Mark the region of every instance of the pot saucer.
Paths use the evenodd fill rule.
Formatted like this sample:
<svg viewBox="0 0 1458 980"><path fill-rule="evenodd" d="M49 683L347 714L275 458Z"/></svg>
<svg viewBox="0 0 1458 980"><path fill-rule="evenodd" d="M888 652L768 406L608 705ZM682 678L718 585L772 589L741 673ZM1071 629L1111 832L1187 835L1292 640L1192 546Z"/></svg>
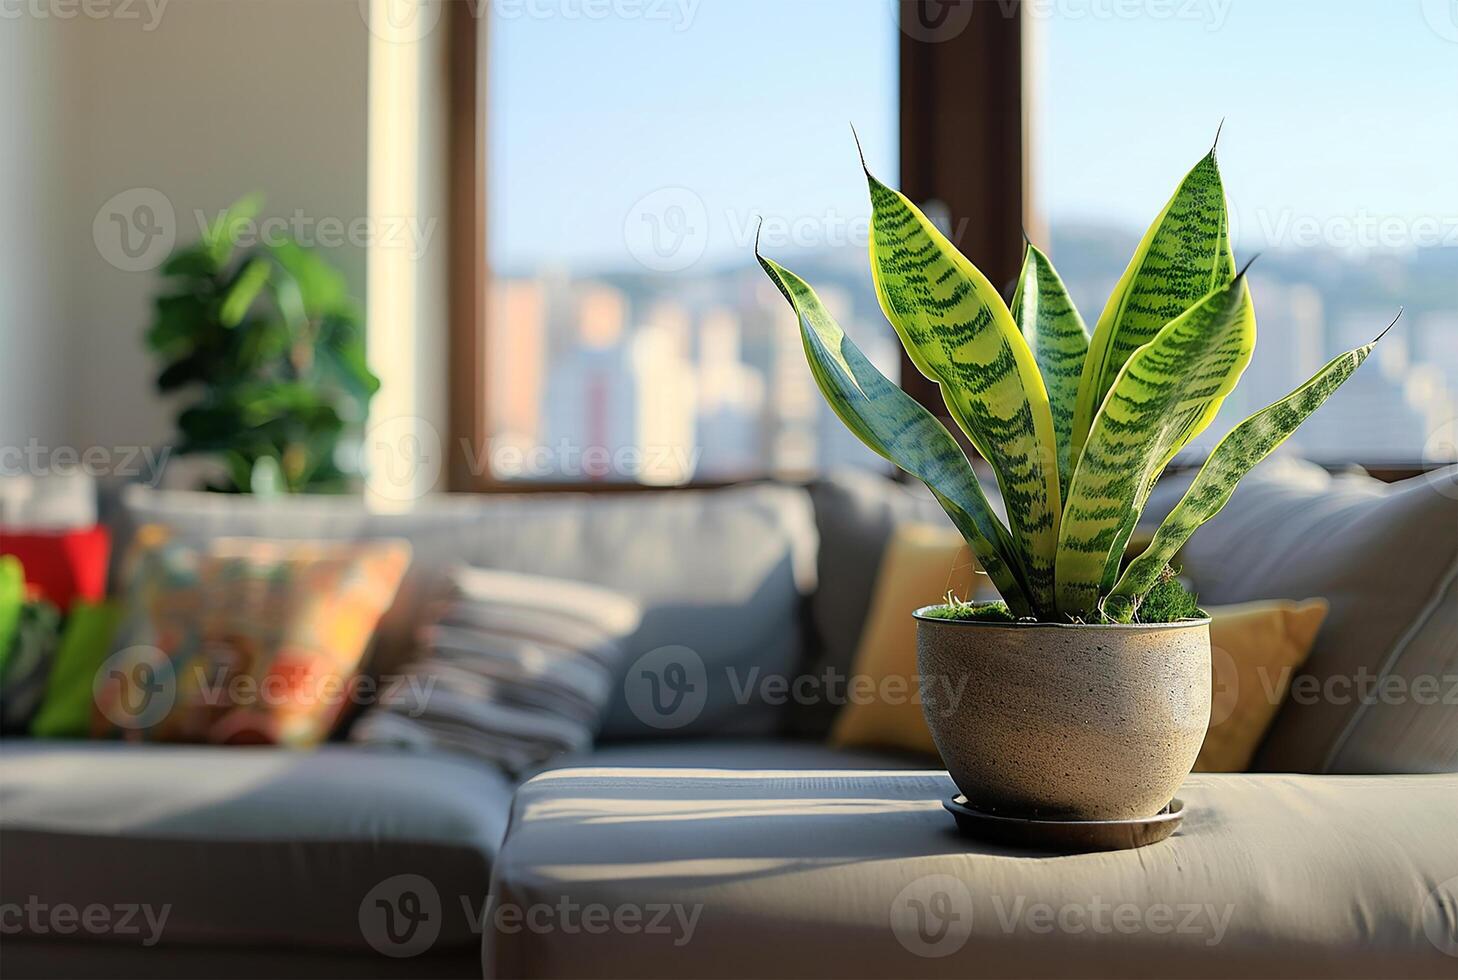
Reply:
<svg viewBox="0 0 1458 980"><path fill-rule="evenodd" d="M1183 802L1176 798L1158 814L1144 818L1109 820L1058 820L1030 819L996 815L978 810L970 806L964 796L960 795L942 804L955 818L959 829L964 835L1003 845L1067 853L1131 849L1159 842L1169 837L1181 824L1185 811Z"/></svg>

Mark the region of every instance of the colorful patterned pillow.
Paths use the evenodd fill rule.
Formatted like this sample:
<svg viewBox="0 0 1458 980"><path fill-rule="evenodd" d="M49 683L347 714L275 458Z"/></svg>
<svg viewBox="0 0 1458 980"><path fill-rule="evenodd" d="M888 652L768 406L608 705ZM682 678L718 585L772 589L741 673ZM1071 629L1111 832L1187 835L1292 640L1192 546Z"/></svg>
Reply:
<svg viewBox="0 0 1458 980"><path fill-rule="evenodd" d="M123 648L106 663L96 679L96 732L141 740L305 746L323 741L355 694L359 671L381 616L390 606L411 558L407 542L391 540L351 543L285 541L237 538L219 539L200 550L174 542L166 528L151 525L139 531L129 563L125 618L121 633Z"/></svg>

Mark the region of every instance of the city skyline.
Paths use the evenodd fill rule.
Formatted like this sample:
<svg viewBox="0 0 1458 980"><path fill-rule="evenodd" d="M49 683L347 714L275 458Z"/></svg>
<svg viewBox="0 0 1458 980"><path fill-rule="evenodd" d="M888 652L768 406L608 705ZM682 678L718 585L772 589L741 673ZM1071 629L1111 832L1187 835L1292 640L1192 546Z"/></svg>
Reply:
<svg viewBox="0 0 1458 980"><path fill-rule="evenodd" d="M587 477L670 483L766 475L801 476L844 464L886 466L846 431L815 391L792 314L758 267L740 262L663 274L630 271L577 276L566 266L498 279L497 309L504 348L493 363L511 366L491 385L497 437L522 448L563 442L598 447L611 456L633 448L672 462L640 472ZM1429 456L1458 413L1458 313L1443 303L1446 285L1458 279L1458 249L1385 253L1357 259L1318 248L1266 254L1250 274L1260 334L1252 364L1217 420L1181 457L1186 462L1199 456L1240 419L1298 386L1333 355L1371 339L1392 319L1404 294L1412 294L1402 326L1388 337L1365 368L1292 438L1291 449L1322 461L1414 462ZM799 267L853 339L887 376L898 377L898 341L875 303L863 250L836 248L803 256ZM1139 235L1130 229L1080 224L1054 227L1050 251L1091 330Z"/></svg>
<svg viewBox="0 0 1458 980"><path fill-rule="evenodd" d="M693 450L645 477L660 482L806 472L832 465L883 465L842 428L814 390L788 309L754 266L750 250L762 219L765 251L803 275L828 300L851 338L892 376L900 360L895 337L874 303L865 257L869 209L852 123L870 169L887 184L898 184L900 26L892 0L742 0L700 5L674 18L542 19L493 15L489 45L488 250L498 276L525 284L520 315L539 336L491 341L527 355L522 368L501 379L512 441L671 442ZM1021 5L1029 71L1025 168L1031 203L1045 226L1030 229L1056 263L1091 329L1144 228L1219 133L1219 157L1239 259L1263 252L1250 277L1262 336L1247 377L1214 425L1184 455L1191 459L1240 418L1294 388L1336 352L1372 339L1405 304L1406 318L1354 380L1296 434L1292 447L1318 459L1415 462L1452 436L1458 385L1458 187L1450 177L1458 149L1458 29L1423 3L1376 5L1348 0L1103 5L1054 1ZM579 345L574 303L593 305L597 340Z"/></svg>

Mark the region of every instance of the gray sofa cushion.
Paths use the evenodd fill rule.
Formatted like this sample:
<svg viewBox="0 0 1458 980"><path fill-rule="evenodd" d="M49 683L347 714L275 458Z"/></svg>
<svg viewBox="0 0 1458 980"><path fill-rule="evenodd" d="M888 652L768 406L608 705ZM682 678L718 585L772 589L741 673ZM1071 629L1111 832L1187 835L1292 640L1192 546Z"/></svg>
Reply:
<svg viewBox="0 0 1458 980"><path fill-rule="evenodd" d="M475 946L477 924L461 905L462 896L479 904L487 892L492 861L505 831L512 785L494 769L447 757L398 754L331 745L318 750L9 740L0 742L0 903L26 903L32 896L48 905L142 905L161 923L161 943L147 943L153 930L144 915L134 918L140 932L108 935L104 939L135 947L194 943L305 945L371 952L384 938L372 898L389 897L420 877L439 895L441 914L433 950ZM56 935L27 936L25 927L19 939L56 940Z"/></svg>
<svg viewBox="0 0 1458 980"><path fill-rule="evenodd" d="M1358 777L1196 774L1181 789L1188 816L1173 838L1144 849L1069 855L1022 852L958 836L941 804L957 791L945 772L849 773L584 768L546 773L521 786L514 801L512 831L499 856L492 887L497 909L591 905L661 911L654 930L487 930L483 952L487 977L1181 977L1454 977L1457 963L1458 775Z"/></svg>
<svg viewBox="0 0 1458 980"><path fill-rule="evenodd" d="M1307 663L1297 677L1255 761L1256 769L1310 772L1373 773L1458 771L1458 466L1389 486L1360 474L1331 475L1311 464L1282 459L1258 468L1243 482L1222 512L1194 535L1179 557L1205 603L1224 604L1267 598L1325 597L1332 607Z"/></svg>
<svg viewBox="0 0 1458 980"><path fill-rule="evenodd" d="M322 497L258 498L129 488L126 499L131 523L167 523L186 539L201 540L222 535L298 538L406 538L414 547L415 565L380 628L377 672L396 670L413 652L414 630L422 618L424 602L441 588L445 574L456 563L577 580L621 590L642 602L644 618L626 646L627 670L604 724L603 737L630 737L668 733L766 734L778 728L782 714L762 697L765 676L792 674L801 654L800 612L804 597L814 588L816 535L808 496L801 488L758 484L711 492L520 495L457 495L428 498L405 512L375 512L356 499ZM666 721L651 713L653 686L678 680L681 668L692 685L700 675L704 680Z"/></svg>
<svg viewBox="0 0 1458 980"><path fill-rule="evenodd" d="M481 977L480 948L457 947L408 958L386 958L371 950L361 952L251 945L227 945L139 947L89 941L72 936L41 941L28 937L5 937L3 951L6 978L63 977L72 980L151 980L208 978L212 980L332 980L399 979L406 980L459 978L477 980Z"/></svg>
<svg viewBox="0 0 1458 980"><path fill-rule="evenodd" d="M555 757L542 771L578 767L691 768L741 770L803 770L914 769L926 768L930 761L925 756L887 751L834 748L820 741L787 739L690 739L616 743L587 752Z"/></svg>

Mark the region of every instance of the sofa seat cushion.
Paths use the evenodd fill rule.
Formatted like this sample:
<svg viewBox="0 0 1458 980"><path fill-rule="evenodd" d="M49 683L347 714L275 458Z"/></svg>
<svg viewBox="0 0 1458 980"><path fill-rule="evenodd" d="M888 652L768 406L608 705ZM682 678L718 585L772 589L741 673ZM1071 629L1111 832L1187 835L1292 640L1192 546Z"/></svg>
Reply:
<svg viewBox="0 0 1458 980"><path fill-rule="evenodd" d="M686 739L611 743L590 752L569 754L555 758L543 770L581 767L666 768L693 768L739 770L801 770L922 769L940 762L924 755L886 750L840 748L816 741L793 739Z"/></svg>
<svg viewBox="0 0 1458 980"><path fill-rule="evenodd" d="M424 878L435 891L441 910L432 951L479 943L473 914L486 895L492 861L505 831L513 786L496 770L452 757L395 753L331 744L312 751L259 748L8 740L0 744L0 905L139 906L153 916L134 915L140 933L109 934L96 939L141 945L202 943L277 944L379 951L381 943L378 900ZM89 935L58 936L23 919L18 938L89 940Z"/></svg>
<svg viewBox="0 0 1458 980"><path fill-rule="evenodd" d="M945 772L756 772L584 768L543 773L517 789L510 832L497 861L483 955L487 977L1227 977L1453 977L1458 960L1458 775L1380 776L1193 775L1180 791L1188 816L1171 839L1137 850L1067 855L1020 852L959 837L941 803L956 792ZM638 910L633 929L510 929L507 914L593 908Z"/></svg>

